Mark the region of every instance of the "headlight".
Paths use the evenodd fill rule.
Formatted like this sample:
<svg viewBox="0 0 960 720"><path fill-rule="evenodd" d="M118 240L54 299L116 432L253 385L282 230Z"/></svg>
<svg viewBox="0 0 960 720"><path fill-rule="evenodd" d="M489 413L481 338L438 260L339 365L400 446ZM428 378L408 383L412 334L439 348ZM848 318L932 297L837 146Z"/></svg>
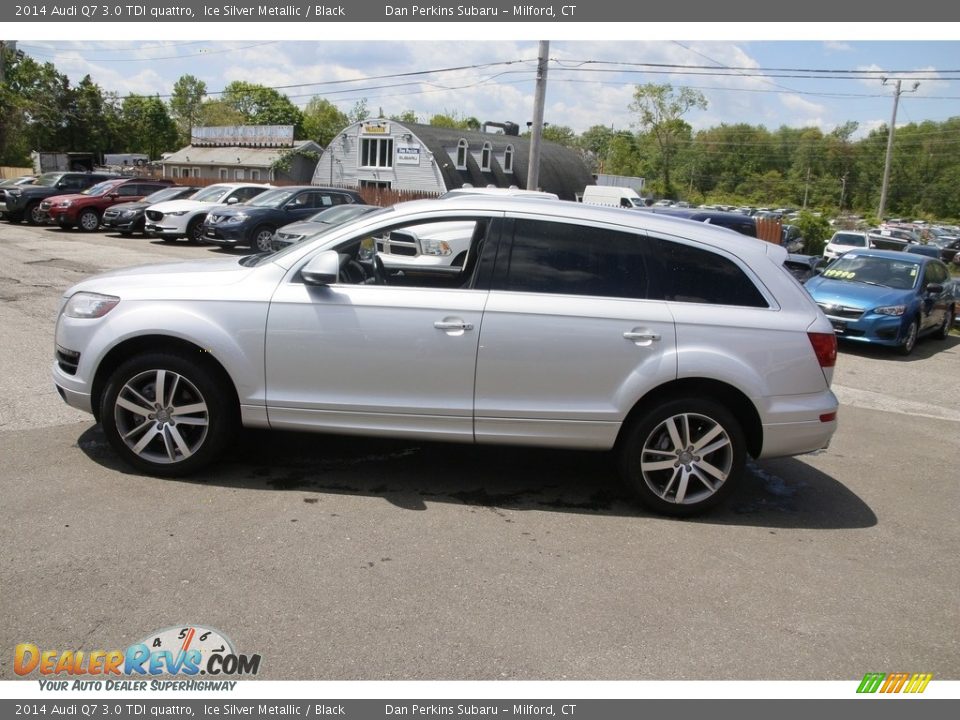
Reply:
<svg viewBox="0 0 960 720"><path fill-rule="evenodd" d="M878 307L874 311L875 313L893 316L902 316L906 311L906 305L897 305L893 306Z"/></svg>
<svg viewBox="0 0 960 720"><path fill-rule="evenodd" d="M223 224L235 224L240 223L246 220L248 216L242 213L237 213L239 214L227 216L223 221Z"/></svg>
<svg viewBox="0 0 960 720"><path fill-rule="evenodd" d="M67 317L88 319L93 318L101 318L120 302L120 297L84 292L78 292L69 298L64 308L63 312Z"/></svg>
<svg viewBox="0 0 960 720"><path fill-rule="evenodd" d="M449 245L446 241L424 240L421 243L421 251L423 255L446 256L451 255L451 250Z"/></svg>
<svg viewBox="0 0 960 720"><path fill-rule="evenodd" d="M71 200L66 200L59 202L58 207L63 208L67 208L71 206L73 204Z"/></svg>
<svg viewBox="0 0 960 720"><path fill-rule="evenodd" d="M6 190L6 193L12 196L14 196L18 197L22 194L22 190L16 189L12 189Z"/></svg>
<svg viewBox="0 0 960 720"><path fill-rule="evenodd" d="M180 211L175 211L164 213L168 216L182 216L190 212L186 210L182 210Z"/></svg>
<svg viewBox="0 0 960 720"><path fill-rule="evenodd" d="M125 210L120 213L120 216L126 218L131 217L135 215L137 211L133 210Z"/></svg>

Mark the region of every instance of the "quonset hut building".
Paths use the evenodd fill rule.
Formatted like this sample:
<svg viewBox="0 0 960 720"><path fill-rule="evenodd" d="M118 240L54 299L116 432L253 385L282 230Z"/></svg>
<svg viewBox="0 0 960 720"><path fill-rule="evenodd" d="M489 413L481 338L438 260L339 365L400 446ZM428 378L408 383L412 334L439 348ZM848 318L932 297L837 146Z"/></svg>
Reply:
<svg viewBox="0 0 960 720"><path fill-rule="evenodd" d="M371 187L440 194L463 185L526 188L530 140L518 136L518 125L511 123L486 123L504 128L504 134L455 129L383 119L355 122L336 135L321 155L312 180L313 184L356 188ZM557 194L561 199L576 200L586 186L595 183L589 169L576 151L554 143L542 142L539 180L539 189Z"/></svg>

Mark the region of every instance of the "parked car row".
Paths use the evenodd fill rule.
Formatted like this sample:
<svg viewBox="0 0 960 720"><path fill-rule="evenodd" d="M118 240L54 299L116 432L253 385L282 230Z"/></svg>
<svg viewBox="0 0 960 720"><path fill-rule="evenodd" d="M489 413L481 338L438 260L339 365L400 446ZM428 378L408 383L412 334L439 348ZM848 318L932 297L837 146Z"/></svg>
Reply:
<svg viewBox="0 0 960 720"><path fill-rule="evenodd" d="M836 232L824 246L823 257L832 260L855 248L871 248L889 250L897 250L924 255L939 259L945 263L960 262L960 236L951 235L944 232L930 236L929 240L924 240L915 232L909 229L882 227L864 231L841 230Z"/></svg>
<svg viewBox="0 0 960 720"><path fill-rule="evenodd" d="M54 224L63 229L77 228L88 233L102 228L128 235L139 232L168 241L183 239L232 247L247 246L261 252L274 250L277 230L287 225L309 220L325 210L343 206L366 206L358 193L351 190L305 186L274 187L256 183L221 183L201 188L174 185L172 180L117 176L101 173L61 173L42 174L30 188L13 185L1 188L0 209L14 224L25 220L32 224ZM290 244L295 234L285 233L276 246ZM309 234L301 228L295 235L300 240ZM320 224L329 226L335 222L327 217Z"/></svg>

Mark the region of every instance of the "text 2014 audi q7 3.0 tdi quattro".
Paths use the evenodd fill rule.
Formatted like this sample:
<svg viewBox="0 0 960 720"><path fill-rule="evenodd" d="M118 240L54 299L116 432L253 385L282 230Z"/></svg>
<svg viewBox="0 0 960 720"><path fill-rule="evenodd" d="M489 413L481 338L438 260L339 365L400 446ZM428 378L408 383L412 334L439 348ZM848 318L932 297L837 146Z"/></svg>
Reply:
<svg viewBox="0 0 960 720"><path fill-rule="evenodd" d="M688 220L556 201L469 196L383 208L276 254L132 268L101 275L74 285L63 297L57 324L54 381L66 403L95 414L115 451L139 470L167 477L195 472L215 459L233 437L238 426L617 451L623 477L645 504L660 512L684 516L705 509L729 494L744 471L745 459L801 454L826 447L836 427L837 400L829 388L837 352L833 328L813 301L783 266L783 248ZM468 256L459 267L386 268L376 253L377 243L403 228L453 222L473 225Z"/></svg>

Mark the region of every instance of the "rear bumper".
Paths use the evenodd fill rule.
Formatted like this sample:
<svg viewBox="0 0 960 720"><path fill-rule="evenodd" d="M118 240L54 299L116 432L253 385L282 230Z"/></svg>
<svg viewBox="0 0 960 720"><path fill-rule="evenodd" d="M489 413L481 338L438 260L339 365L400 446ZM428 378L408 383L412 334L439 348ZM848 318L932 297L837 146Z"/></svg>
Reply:
<svg viewBox="0 0 960 720"><path fill-rule="evenodd" d="M817 394L766 398L762 414L763 442L760 458L791 456L803 454L826 448L837 428L836 415L839 407L838 398L829 390Z"/></svg>

